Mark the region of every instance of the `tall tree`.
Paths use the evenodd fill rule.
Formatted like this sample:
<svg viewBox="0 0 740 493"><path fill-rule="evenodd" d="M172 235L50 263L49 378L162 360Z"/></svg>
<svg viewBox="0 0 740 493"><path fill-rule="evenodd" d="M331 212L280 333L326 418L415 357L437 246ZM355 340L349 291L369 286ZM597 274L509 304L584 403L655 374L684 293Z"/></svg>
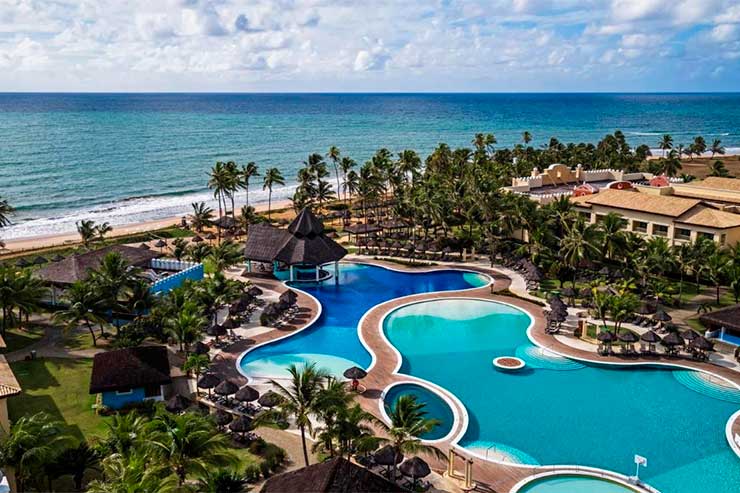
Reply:
<svg viewBox="0 0 740 493"><path fill-rule="evenodd" d="M240 182L241 186L245 191L245 196L246 200L245 205L249 207L249 192L250 182L251 178L259 176L258 168L255 162L249 162L241 168L241 178Z"/></svg>
<svg viewBox="0 0 740 493"><path fill-rule="evenodd" d="M106 319L99 314L102 304L101 297L92 284L87 281L77 281L70 286L65 292L63 296L67 303L67 307L54 313L54 319L59 323L63 324L65 331L72 331L82 324L89 330L94 347L97 343L96 335L93 329L93 323L103 324Z"/></svg>
<svg viewBox="0 0 740 493"><path fill-rule="evenodd" d="M268 221L271 217L271 199L274 185L285 185L285 180L279 169L273 167L267 170L264 177L263 186L263 190L268 189Z"/></svg>

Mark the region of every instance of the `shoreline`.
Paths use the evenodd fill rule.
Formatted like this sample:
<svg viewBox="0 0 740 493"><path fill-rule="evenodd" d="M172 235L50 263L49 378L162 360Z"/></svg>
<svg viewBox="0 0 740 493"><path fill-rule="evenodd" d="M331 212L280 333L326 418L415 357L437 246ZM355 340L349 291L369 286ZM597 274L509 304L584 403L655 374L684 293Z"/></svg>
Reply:
<svg viewBox="0 0 740 493"><path fill-rule="evenodd" d="M33 236L4 240L5 248L0 255L3 257L46 248L71 247L81 243L78 232ZM150 232L166 228L179 226L182 217L190 214L184 214L176 216L160 219L144 221L137 223L124 224L119 226L113 225L113 230L105 238L113 238ZM273 212L290 207L290 200L284 199L273 202L272 207ZM268 207L266 202L252 205L257 213L267 212Z"/></svg>

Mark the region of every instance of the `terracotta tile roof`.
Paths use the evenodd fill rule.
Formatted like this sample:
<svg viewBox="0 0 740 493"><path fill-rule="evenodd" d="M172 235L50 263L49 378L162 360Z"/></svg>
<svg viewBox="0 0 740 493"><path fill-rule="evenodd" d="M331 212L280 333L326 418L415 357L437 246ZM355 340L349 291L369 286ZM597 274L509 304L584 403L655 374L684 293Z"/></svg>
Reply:
<svg viewBox="0 0 740 493"><path fill-rule="evenodd" d="M721 190L726 190L740 192L740 179L721 177L707 177L702 180L690 182L685 185L698 188L711 188Z"/></svg>
<svg viewBox="0 0 740 493"><path fill-rule="evenodd" d="M631 210L655 214L672 217L678 217L685 213L700 203L700 200L683 198L672 196L665 196L635 191L620 190L608 189L593 195L585 196L583 201L577 204L580 206L584 203L592 205L598 205L618 209Z"/></svg>
<svg viewBox="0 0 740 493"><path fill-rule="evenodd" d="M698 205L676 219L676 222L693 225L703 226L713 228L722 229L740 227L740 214L723 211L715 208L703 205Z"/></svg>
<svg viewBox="0 0 740 493"><path fill-rule="evenodd" d="M3 398L15 395L21 393L22 389L4 355L0 355L0 398Z"/></svg>
<svg viewBox="0 0 740 493"><path fill-rule="evenodd" d="M96 354L94 358L90 386L90 395L107 391L124 390L152 385L162 385L171 383L170 368L167 348L163 346L141 346L132 348L116 350Z"/></svg>

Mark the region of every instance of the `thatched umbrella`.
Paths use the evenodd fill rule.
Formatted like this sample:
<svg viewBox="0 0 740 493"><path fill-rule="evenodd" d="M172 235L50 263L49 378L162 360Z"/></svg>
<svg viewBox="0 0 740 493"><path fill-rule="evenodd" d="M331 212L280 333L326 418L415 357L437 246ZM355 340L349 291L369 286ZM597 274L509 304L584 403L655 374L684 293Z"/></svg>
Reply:
<svg viewBox="0 0 740 493"><path fill-rule="evenodd" d="M385 445L374 453L373 456L376 463L387 467L387 470L403 461L404 457L403 453L397 450L392 445Z"/></svg>
<svg viewBox="0 0 740 493"><path fill-rule="evenodd" d="M43 265L43 264L47 263L47 259L45 257L41 256L38 256L34 258L33 263L35 265Z"/></svg>
<svg viewBox="0 0 740 493"><path fill-rule="evenodd" d="M263 290L260 288L256 286L251 286L247 291L247 292L250 296L255 297L259 296L263 294Z"/></svg>
<svg viewBox="0 0 740 493"><path fill-rule="evenodd" d="M195 235L195 236L191 238L191 242L194 243L199 243L204 241L202 237L198 235Z"/></svg>
<svg viewBox="0 0 740 493"><path fill-rule="evenodd" d="M678 332L671 332L662 339L662 344L669 347L676 346L680 346L685 344L684 340Z"/></svg>
<svg viewBox="0 0 740 493"><path fill-rule="evenodd" d="M27 267L32 264L27 260L25 258L21 258L15 262L15 266L21 268Z"/></svg>
<svg viewBox="0 0 740 493"><path fill-rule="evenodd" d="M576 297L577 295L576 291L572 288L571 287L567 287L562 290L561 295L572 300L572 299Z"/></svg>
<svg viewBox="0 0 740 493"><path fill-rule="evenodd" d="M703 336L699 336L690 341L689 347L702 351L712 351L714 347L713 343L704 337Z"/></svg>
<svg viewBox="0 0 740 493"><path fill-rule="evenodd" d="M218 427L222 428L227 425L233 421L234 415L226 411L219 409L214 414L214 419Z"/></svg>
<svg viewBox="0 0 740 493"><path fill-rule="evenodd" d="M293 290L289 289L288 290L282 293L279 297L279 301L287 303L288 305L292 305L295 304L298 298L297 294Z"/></svg>
<svg viewBox="0 0 740 493"><path fill-rule="evenodd" d="M643 334L640 338L641 340L650 344L654 344L658 343L662 340L660 336L654 331L653 330L649 330L649 331Z"/></svg>
<svg viewBox="0 0 740 493"><path fill-rule="evenodd" d="M702 337L692 329L686 329L680 333L683 338L687 341L692 341L700 337Z"/></svg>
<svg viewBox="0 0 740 493"><path fill-rule="evenodd" d="M207 389L210 396L211 390L212 389L221 383L222 379L221 377L214 373L205 373L200 376L197 382L197 387L201 389Z"/></svg>
<svg viewBox="0 0 740 493"><path fill-rule="evenodd" d="M596 337L598 341L609 344L613 342L614 342L615 338L614 334L610 331L603 331L598 333Z"/></svg>
<svg viewBox="0 0 740 493"><path fill-rule="evenodd" d="M579 289L579 296L582 298L586 298L588 299L593 297L593 293L591 288L586 287Z"/></svg>
<svg viewBox="0 0 740 493"><path fill-rule="evenodd" d="M161 249L167 246L167 242L161 239L160 239L153 245L157 248L159 248Z"/></svg>
<svg viewBox="0 0 740 493"><path fill-rule="evenodd" d="M239 327L239 324L236 323L233 318L229 317L227 317L221 325L224 329L228 330L232 330L235 328Z"/></svg>
<svg viewBox="0 0 740 493"><path fill-rule="evenodd" d="M416 483L419 478L427 477L431 472L430 468L426 462L420 458L415 456L402 463L399 468L400 472L404 475L412 478L412 491L414 491L416 487Z"/></svg>
<svg viewBox="0 0 740 493"><path fill-rule="evenodd" d="M179 394L176 394L165 403L165 409L169 412L174 414L178 414L184 411L190 407L191 401L185 397Z"/></svg>
<svg viewBox="0 0 740 493"><path fill-rule="evenodd" d="M51 258L53 262L58 262L64 260L65 258L65 257L59 254L57 254Z"/></svg>
<svg viewBox="0 0 740 493"><path fill-rule="evenodd" d="M226 335L227 331L226 330L222 325L216 324L217 325L210 326L206 331L206 333L210 336L214 337L218 342L218 338L222 336Z"/></svg>
<svg viewBox="0 0 740 493"><path fill-rule="evenodd" d="M657 307L655 304L648 302L642 302L639 306L636 311L637 314L643 315L654 314L656 311Z"/></svg>
<svg viewBox="0 0 740 493"><path fill-rule="evenodd" d="M662 322L667 322L672 320L672 317L664 311L660 310L652 317L654 320Z"/></svg>
<svg viewBox="0 0 740 493"><path fill-rule="evenodd" d="M618 335L618 339L623 342L628 343L634 343L638 341L639 339L638 335L631 331L625 331L619 334Z"/></svg>
<svg viewBox="0 0 740 493"><path fill-rule="evenodd" d="M143 243L138 247L144 250L150 250L150 246L148 244L144 243Z"/></svg>
<svg viewBox="0 0 740 493"><path fill-rule="evenodd" d="M204 240L212 241L216 239L216 235L215 235L211 232L207 233L204 238L206 239Z"/></svg>
<svg viewBox="0 0 740 493"><path fill-rule="evenodd" d="M360 380L367 376L367 372L363 369L356 366L354 366L344 371L343 375L344 377L352 380L352 390L356 390L359 384L359 380Z"/></svg>
<svg viewBox="0 0 740 493"><path fill-rule="evenodd" d="M282 403L284 399L281 395L275 392L270 390L264 394L259 397L258 402L261 406L265 407L270 408L274 407Z"/></svg>
<svg viewBox="0 0 740 493"><path fill-rule="evenodd" d="M236 393L239 389L238 385L230 380L224 380L217 385L214 389L215 393L222 396L228 396Z"/></svg>
<svg viewBox="0 0 740 493"><path fill-rule="evenodd" d="M197 341L193 346L192 352L195 354L200 355L205 355L209 354L210 350L209 346L204 343L201 341Z"/></svg>
<svg viewBox="0 0 740 493"><path fill-rule="evenodd" d="M251 402L259 399L260 395L258 391L249 385L245 385L238 390L234 395L235 399L241 402Z"/></svg>
<svg viewBox="0 0 740 493"><path fill-rule="evenodd" d="M243 415L238 415L228 426L231 431L235 433L238 433L242 436L253 429L252 424L252 419L247 416Z"/></svg>

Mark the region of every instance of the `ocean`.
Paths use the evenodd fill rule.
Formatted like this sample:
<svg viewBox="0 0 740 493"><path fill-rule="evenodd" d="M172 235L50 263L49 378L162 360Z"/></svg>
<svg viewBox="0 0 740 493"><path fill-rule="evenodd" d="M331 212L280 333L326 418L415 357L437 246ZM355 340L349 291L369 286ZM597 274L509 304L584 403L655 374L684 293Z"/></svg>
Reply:
<svg viewBox="0 0 740 493"><path fill-rule="evenodd" d="M193 201L212 201L212 194L206 189L207 172L217 160L255 161L261 169L279 167L288 181L286 187L274 190L274 201L291 196L296 173L310 152L325 153L332 144L361 164L382 146L396 152L410 147L425 156L441 141L453 147L469 146L475 132L494 132L501 147L518 143L524 130L532 132L534 146L546 143L552 135L564 142L594 142L620 128L633 146L645 143L655 148L662 133L671 133L676 143L690 143L695 135L703 135L709 143L719 137L730 152L740 150L740 93L724 94L8 94L0 94L0 195L17 208L13 225L0 232L5 239L73 232L76 220L87 219L119 225L187 214ZM259 177L251 187L250 202L267 202ZM244 199L241 193L236 202L241 205Z"/></svg>

